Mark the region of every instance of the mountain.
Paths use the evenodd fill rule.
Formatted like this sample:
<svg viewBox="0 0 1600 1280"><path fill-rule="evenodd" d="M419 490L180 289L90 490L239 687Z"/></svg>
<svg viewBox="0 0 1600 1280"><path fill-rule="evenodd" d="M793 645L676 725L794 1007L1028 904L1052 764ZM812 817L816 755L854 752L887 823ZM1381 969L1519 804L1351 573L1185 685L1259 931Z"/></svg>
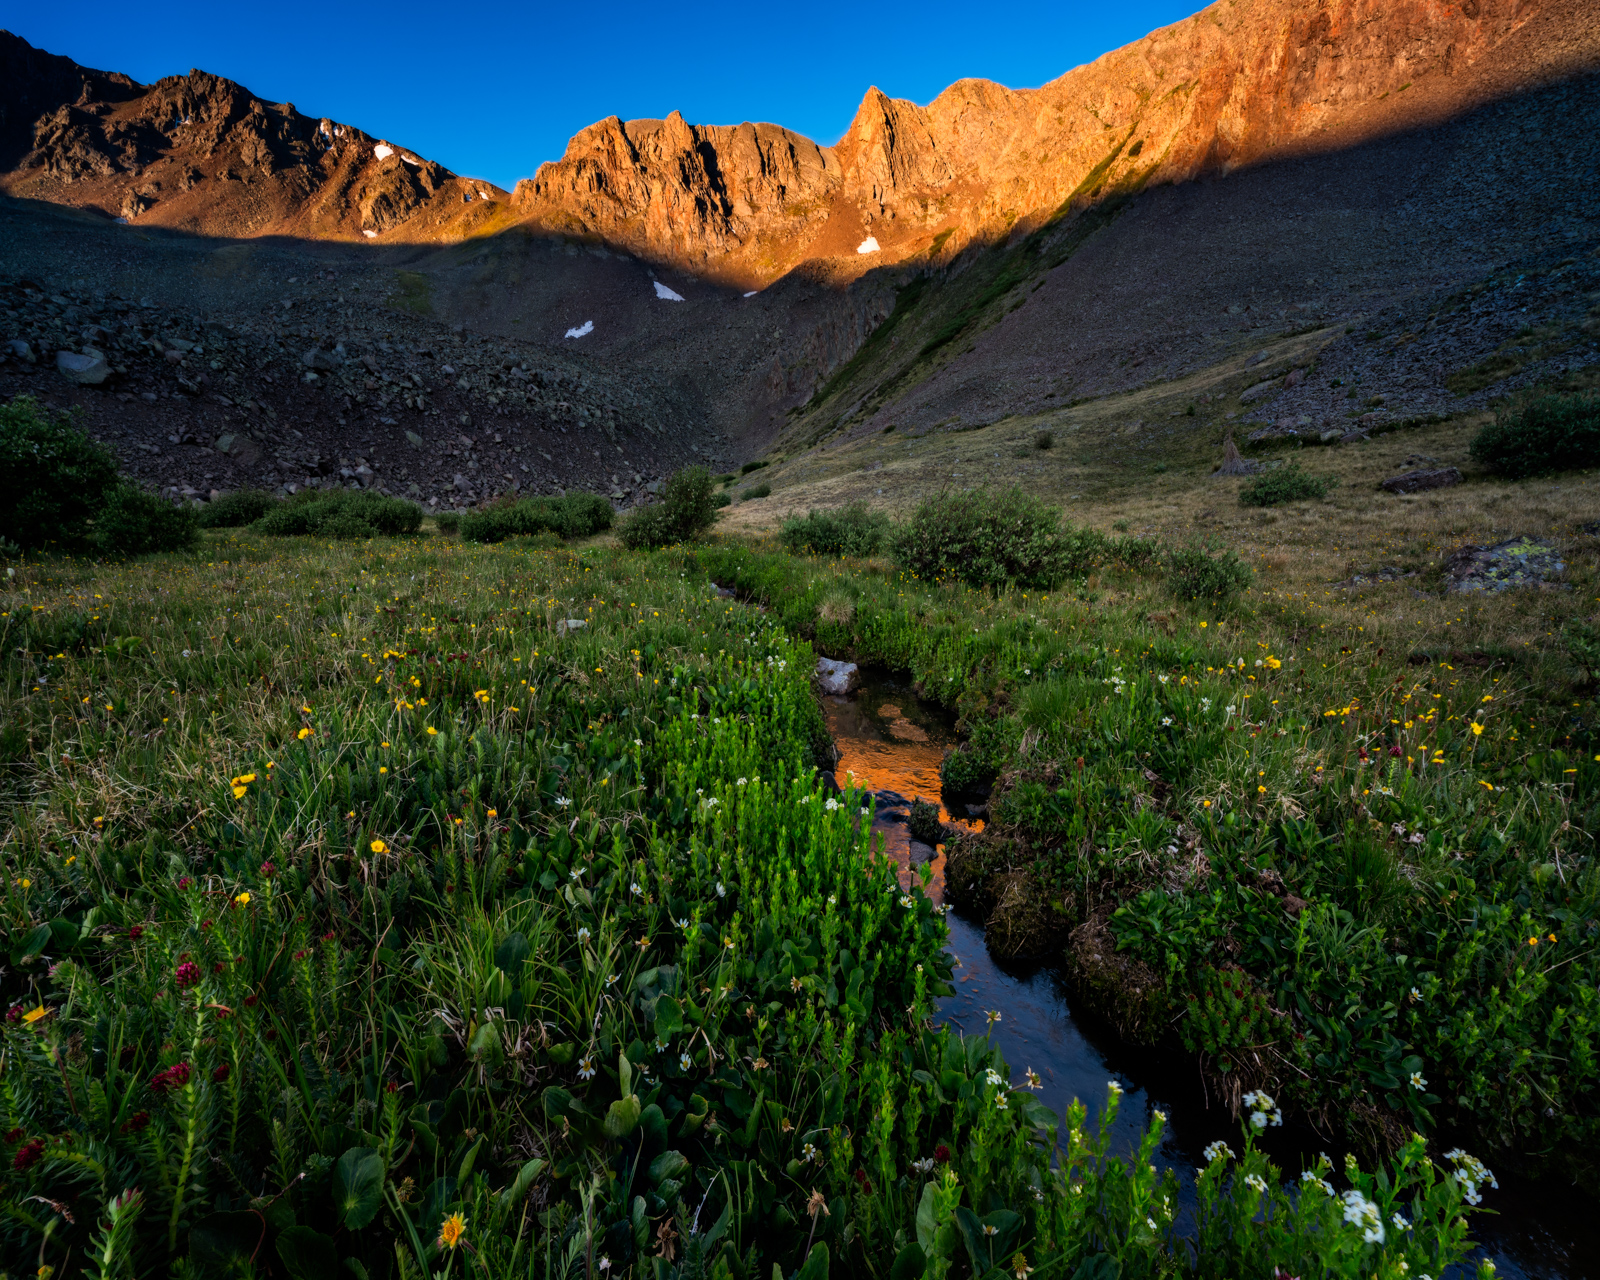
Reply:
<svg viewBox="0 0 1600 1280"><path fill-rule="evenodd" d="M94 209L133 222L220 236L288 235L316 239L378 239L402 226L411 238L456 238L491 228L504 219L504 193L490 184L461 178L439 165L343 123L306 117L289 104L265 103L231 80L196 70L143 86L122 74L96 71L39 50L11 32L0 31L0 184L7 195Z"/></svg>
<svg viewBox="0 0 1600 1280"><path fill-rule="evenodd" d="M924 107L870 90L840 142L826 147L776 125L694 126L674 112L664 120L603 120L574 136L563 158L516 185L513 202L518 215L542 230L597 239L644 257L749 286L762 286L809 259L832 259L847 278L886 261L949 260L972 242L993 243L1073 209L1158 186L1215 177L1288 156L1346 148L1399 129L1425 126L1529 84L1593 64L1595 9L1567 0L1221 0L1205 9L1034 90L1012 90L985 80L960 80ZM1520 36L1519 62L1508 68L1491 57Z"/></svg>
<svg viewBox="0 0 1600 1280"><path fill-rule="evenodd" d="M79 409L143 479L171 488L363 483L453 506L507 493L600 486L619 503L639 502L677 465L786 457L763 474L798 504L850 457L841 495L894 500L874 452L893 440L910 453L996 422L1074 432L1076 403L1133 404L1108 465L1128 472L1239 427L1344 434L1356 418L1408 420L1481 409L1488 398L1599 362L1600 299L1585 274L1600 245L1600 15L1591 0L1226 0L1032 91L962 80L925 107L870 92L845 137L826 147L774 125L694 126L681 119L598 122L512 194L466 180L395 143L261 99L200 70L145 86L0 36L0 395L43 394ZM112 370L101 386L67 386L53 367L58 351L103 354ZM989 449L990 476L1011 452Z"/></svg>

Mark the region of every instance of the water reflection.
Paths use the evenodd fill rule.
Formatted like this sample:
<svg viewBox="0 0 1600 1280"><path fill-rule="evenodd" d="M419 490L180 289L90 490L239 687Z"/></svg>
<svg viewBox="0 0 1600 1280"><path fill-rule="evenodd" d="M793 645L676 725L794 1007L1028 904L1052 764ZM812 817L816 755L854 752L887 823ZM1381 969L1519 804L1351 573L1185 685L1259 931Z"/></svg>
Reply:
<svg viewBox="0 0 1600 1280"><path fill-rule="evenodd" d="M983 923L949 912L950 950L956 959L956 994L939 1002L938 1017L967 1034L992 1034L1017 1080L1031 1066L1044 1080L1040 1098L1060 1115L1075 1097L1083 1101L1096 1124L1112 1079L1125 1090L1111 1141L1114 1154L1133 1149L1157 1109L1169 1118L1156 1164L1174 1169L1181 1183L1180 1214L1186 1218L1194 1206L1193 1177L1203 1147L1218 1138L1239 1148L1240 1126L1223 1108L1211 1104L1191 1057L1128 1044L1089 1012L1076 1009L1060 972L1054 965L1006 963L992 958L983 940ZM952 815L940 797L939 764L956 739L948 719L905 685L876 675L852 698L824 698L824 709L840 758L835 772L840 783L894 794L879 804L873 827L906 876L914 875L904 814L911 800L939 801L942 820L982 826L968 813ZM1488 1201L1497 1214L1476 1216L1472 1229L1503 1276L1518 1280L1600 1280L1600 1235L1592 1203L1572 1188L1523 1184L1502 1175L1502 1189ZM1262 1145L1275 1162L1292 1175L1325 1149L1341 1165L1344 1149L1291 1122L1264 1135ZM932 860L929 893L942 902L944 857L942 851ZM1000 1011L1001 1021L989 1027L990 1010Z"/></svg>

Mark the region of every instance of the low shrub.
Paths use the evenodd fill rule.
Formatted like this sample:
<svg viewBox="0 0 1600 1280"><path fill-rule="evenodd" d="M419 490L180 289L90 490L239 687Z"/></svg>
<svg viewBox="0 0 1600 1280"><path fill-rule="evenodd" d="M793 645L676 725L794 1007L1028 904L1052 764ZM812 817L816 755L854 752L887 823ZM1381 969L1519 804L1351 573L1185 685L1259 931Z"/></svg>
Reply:
<svg viewBox="0 0 1600 1280"><path fill-rule="evenodd" d="M1166 557L1167 578L1169 586L1178 597L1185 600L1226 600L1250 584L1254 574L1232 549L1214 550L1204 545L1194 544L1169 551Z"/></svg>
<svg viewBox="0 0 1600 1280"><path fill-rule="evenodd" d="M944 827L939 818L939 809L937 805L917 799L912 802L908 820L908 828L911 838L931 846L936 846L943 842L945 837Z"/></svg>
<svg viewBox="0 0 1600 1280"><path fill-rule="evenodd" d="M414 533L421 525L422 509L414 503L365 492L307 490L274 507L251 525L254 532L270 536L315 536L346 540Z"/></svg>
<svg viewBox="0 0 1600 1280"><path fill-rule="evenodd" d="M437 513L435 520L436 525L440 532L447 535L452 535L458 533L462 518L460 512L450 511Z"/></svg>
<svg viewBox="0 0 1600 1280"><path fill-rule="evenodd" d="M740 470L740 474L748 474L752 472L768 466L768 461L763 459L744 463Z"/></svg>
<svg viewBox="0 0 1600 1280"><path fill-rule="evenodd" d="M660 502L649 506L636 508L626 516L619 526L619 536L624 546L633 549L661 546L689 539L709 529L716 519L713 478L705 468L696 466L680 470L668 480Z"/></svg>
<svg viewBox="0 0 1600 1280"><path fill-rule="evenodd" d="M892 532L892 522L886 514L874 512L862 501L843 508L823 511L811 510L804 518L792 517L783 524L779 536L783 545L792 552L834 557L839 556L858 558L875 555L882 551Z"/></svg>
<svg viewBox="0 0 1600 1280"><path fill-rule="evenodd" d="M1471 457L1494 474L1512 479L1600 465L1600 395L1544 395L1515 410L1502 412L1472 440L1469 450Z"/></svg>
<svg viewBox="0 0 1600 1280"><path fill-rule="evenodd" d="M712 501L715 508L721 509L731 505L732 499L726 492L717 492L714 496Z"/></svg>
<svg viewBox="0 0 1600 1280"><path fill-rule="evenodd" d="M199 511L198 519L201 528L231 528L252 524L277 505L277 499L262 490L247 489L221 495Z"/></svg>
<svg viewBox="0 0 1600 1280"><path fill-rule="evenodd" d="M895 554L905 567L924 579L955 578L976 586L1048 588L1088 569L1104 555L1108 544L1103 536L1089 529L1063 528L1058 511L1017 487L997 494L983 489L947 495L923 503L895 538Z"/></svg>
<svg viewBox="0 0 1600 1280"><path fill-rule="evenodd" d="M772 491L770 484L763 483L744 490L740 496L742 501L764 498L770 495Z"/></svg>
<svg viewBox="0 0 1600 1280"><path fill-rule="evenodd" d="M192 546L197 539L200 526L198 514L193 507L181 507L134 484L125 482L112 490L94 520L94 543L101 552L112 555L134 556L156 552L179 551Z"/></svg>
<svg viewBox="0 0 1600 1280"><path fill-rule="evenodd" d="M0 406L0 473L10 478L0 488L0 537L29 550L54 543L66 546L80 546L90 539L89 524L118 483L116 462L110 452L78 429L68 414L48 409L27 395Z"/></svg>
<svg viewBox="0 0 1600 1280"><path fill-rule="evenodd" d="M1334 478L1307 475L1295 464L1264 473L1240 488L1239 505L1247 507L1266 507L1296 501L1324 498L1337 482Z"/></svg>
<svg viewBox="0 0 1600 1280"><path fill-rule="evenodd" d="M1039 430L1034 437L1034 445L1036 449L1043 451L1052 450L1054 443L1053 431L1048 430Z"/></svg>
<svg viewBox="0 0 1600 1280"><path fill-rule="evenodd" d="M599 495L591 493L575 493L553 498L543 497L502 503L471 513L460 519L459 530L463 539L483 543L501 542L508 537L554 534L563 539L589 536L611 527L615 516L609 502Z"/></svg>

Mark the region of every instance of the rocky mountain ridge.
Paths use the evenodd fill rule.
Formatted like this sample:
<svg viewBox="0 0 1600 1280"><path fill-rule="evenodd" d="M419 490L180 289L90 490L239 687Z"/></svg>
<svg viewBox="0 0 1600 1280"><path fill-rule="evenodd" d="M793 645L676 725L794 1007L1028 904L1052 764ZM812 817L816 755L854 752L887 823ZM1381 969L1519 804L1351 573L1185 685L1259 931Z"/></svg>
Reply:
<svg viewBox="0 0 1600 1280"><path fill-rule="evenodd" d="M996 243L1075 207L1157 186L1220 176L1273 159L1349 146L1394 130L1433 123L1500 95L1595 64L1595 14L1570 0L1220 0L1197 14L1069 72L1038 90L1012 90L985 80L959 80L925 107L871 89L839 143L825 147L777 125L693 126L675 112L663 120L603 120L574 136L565 156L517 185L512 199L518 216L542 230L601 239L645 258L706 272L733 283L764 285L807 259L833 259L847 278L888 261L949 259L971 243ZM1528 67L1497 75L1477 73L1485 58L1519 36L1540 49Z"/></svg>
<svg viewBox="0 0 1600 1280"><path fill-rule="evenodd" d="M266 103L233 81L199 70L141 86L125 75L95 71L38 50L10 32L0 31L0 186L9 195L98 210L127 222L220 236L288 235L319 240L376 240L405 225L407 236L425 239L458 238L495 221L505 194L490 184L461 178L442 166L345 124L304 116L290 104Z"/></svg>

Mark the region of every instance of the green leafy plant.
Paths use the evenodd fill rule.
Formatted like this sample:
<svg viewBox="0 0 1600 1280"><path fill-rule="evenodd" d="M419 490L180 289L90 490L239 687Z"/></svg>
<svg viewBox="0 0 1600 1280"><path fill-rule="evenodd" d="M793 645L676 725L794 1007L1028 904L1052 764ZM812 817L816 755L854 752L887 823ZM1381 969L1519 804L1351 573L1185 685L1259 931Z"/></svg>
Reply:
<svg viewBox="0 0 1600 1280"><path fill-rule="evenodd" d="M1053 587L1071 575L1086 572L1106 550L1106 539L1092 530L1063 527L1058 510L1016 487L998 492L983 490L946 494L921 504L895 538L894 554L910 570L923 579L951 578L979 586Z"/></svg>
<svg viewBox="0 0 1600 1280"><path fill-rule="evenodd" d="M790 550L824 556L866 557L878 554L886 545L892 530L892 523L887 514L873 511L862 501L842 508L820 511L812 510L804 517L792 517L785 521L779 535L781 543Z"/></svg>
<svg viewBox="0 0 1600 1280"><path fill-rule="evenodd" d="M0 536L28 550L54 544L68 548L83 545L90 538L90 522L117 485L117 467L111 453L76 427L70 415L41 405L31 396L20 396L0 406L0 471L8 478L0 488Z"/></svg>
<svg viewBox="0 0 1600 1280"><path fill-rule="evenodd" d="M1600 395L1590 394L1570 395L1542 395L1517 408L1502 411L1474 437L1469 450L1471 457L1486 469L1510 480L1559 471L1583 469L1600 465Z"/></svg>
<svg viewBox="0 0 1600 1280"><path fill-rule="evenodd" d="M1167 582L1173 593L1183 600L1201 600L1226 601L1248 586L1254 577L1252 571L1232 549L1216 549L1198 543L1168 550L1165 560Z"/></svg>
<svg viewBox="0 0 1600 1280"><path fill-rule="evenodd" d="M1333 478L1311 476L1302 472L1297 463L1264 472L1240 488L1239 505L1247 507L1268 507L1296 501L1322 499L1337 484Z"/></svg>
<svg viewBox="0 0 1600 1280"><path fill-rule="evenodd" d="M679 471L669 478L658 503L633 509L619 525L618 536L623 545L631 549L662 546L692 539L710 528L716 519L712 477L704 467L690 467Z"/></svg>
<svg viewBox="0 0 1600 1280"><path fill-rule="evenodd" d="M199 523L202 528L225 528L249 525L263 516L277 504L278 500L262 490L244 489L221 495L204 506L199 513Z"/></svg>
<svg viewBox="0 0 1600 1280"><path fill-rule="evenodd" d="M437 527L442 534L453 535L459 532L462 519L461 513L454 511L444 511L436 514L434 518Z"/></svg>
<svg viewBox="0 0 1600 1280"><path fill-rule="evenodd" d="M250 526L256 533L271 536L320 536L343 540L358 540L381 536L399 536L417 531L422 521L422 509L414 503L366 492L306 490L275 506Z"/></svg>
<svg viewBox="0 0 1600 1280"><path fill-rule="evenodd" d="M181 507L131 483L123 483L111 491L95 518L94 537L96 547L104 553L125 556L184 550L195 543L200 528L197 512L190 506Z"/></svg>
<svg viewBox="0 0 1600 1280"><path fill-rule="evenodd" d="M459 532L464 540L476 542L498 542L513 536L531 537L548 532L564 539L585 537L612 527L614 511L606 499L595 493L573 493L554 498L543 497L497 504L469 514L460 521Z"/></svg>
<svg viewBox="0 0 1600 1280"><path fill-rule="evenodd" d="M763 483L743 490L740 495L741 501L764 498L771 495L772 490L770 484Z"/></svg>

